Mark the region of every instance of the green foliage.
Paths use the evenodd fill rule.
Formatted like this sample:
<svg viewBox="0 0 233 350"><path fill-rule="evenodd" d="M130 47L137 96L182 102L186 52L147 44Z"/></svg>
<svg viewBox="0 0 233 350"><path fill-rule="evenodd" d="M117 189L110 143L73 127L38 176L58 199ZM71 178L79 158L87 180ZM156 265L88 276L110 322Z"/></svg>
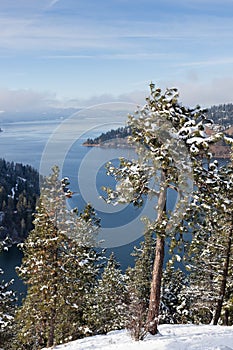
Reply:
<svg viewBox="0 0 233 350"><path fill-rule="evenodd" d="M124 278L121 272L113 254L111 254L96 287L95 288L91 297L88 301L87 307L85 311L85 317L88 321L91 334L105 334L110 331L124 328L125 327L127 315L126 310L126 288Z"/></svg>
<svg viewBox="0 0 233 350"><path fill-rule="evenodd" d="M209 145L224 137L221 133L208 137L204 132L205 128L210 122L205 115L205 110L201 110L199 106L193 109L184 107L178 102L178 94L177 89L167 89L163 94L161 89L156 89L151 83L151 94L147 99L147 103L132 116L129 116L128 124L132 131L132 136L129 141L135 146L138 157L136 160L130 160L121 158L119 167L114 167L110 162L107 166L108 174L114 176L118 183L115 190L107 188L103 188L107 191L107 202L123 203L130 202L137 206L141 206L145 200L145 196L157 196L163 188L169 187L178 192L179 197L180 213L183 213L182 208L182 202L185 202L185 190L188 186L188 181L193 181L193 172L197 166L202 167L202 165L197 159L204 155L208 157L207 153ZM161 177L161 171L165 176ZM158 190L156 186L160 187ZM171 223L171 216L169 220Z"/></svg>
<svg viewBox="0 0 233 350"><path fill-rule="evenodd" d="M147 223L149 228L155 232L157 237L151 287L149 308L147 317L148 331L152 334L156 334L159 317L159 311L164 260L164 252L165 242L170 244L171 252L176 248L176 243L182 243L181 239L175 239L190 231L184 225L186 218L186 210L188 206L192 190L190 183L198 188L201 184L199 180L201 174L205 168L204 161L210 162L209 146L224 138L223 133L213 133L210 137L205 133L206 128L211 122L200 107L188 108L180 104L178 100L179 95L176 88L166 89L164 93L152 83L150 89L150 95L146 100L146 104L133 115L129 117L128 125L133 133L129 141L135 148L138 158L133 160L120 159L120 166L114 167L110 162L107 166L108 174L114 176L117 182L116 189L105 188L107 195L106 202L123 203L129 202L140 207L144 202L145 198L157 196L158 200L154 219ZM177 194L176 208L168 213L166 205L168 193L168 189L174 190Z"/></svg>
<svg viewBox="0 0 233 350"><path fill-rule="evenodd" d="M227 104L224 104L216 105L209 107L207 113L208 117L212 119L213 120L215 124L219 124L225 126L223 127L228 127L233 125L233 104L231 103Z"/></svg>
<svg viewBox="0 0 233 350"><path fill-rule="evenodd" d="M233 103L230 103L226 104L214 105L205 110L205 114L208 119L213 121L214 124L223 126L225 128L231 127L233 124ZM85 141L84 146L85 144L92 145L98 145L115 138L125 138L131 135L132 135L130 127L127 126L123 128L119 128L115 130L108 131L93 139L89 138Z"/></svg>
<svg viewBox="0 0 233 350"><path fill-rule="evenodd" d="M0 282L0 348L8 349L12 348L10 346L11 340L15 332L14 324L14 320L16 308L15 303L17 299L15 292L11 288L13 281L7 282L1 279ZM7 248L3 241L0 245L0 251ZM0 278L4 273L0 267Z"/></svg>
<svg viewBox="0 0 233 350"><path fill-rule="evenodd" d="M137 340L142 340L145 336L147 332L146 325L150 294L154 256L155 240L153 231L148 230L144 234L144 240L140 243L140 247L134 247L132 254L135 258L135 263L134 267L130 268L126 271L127 279L128 303L128 315L127 328L130 332L133 339Z"/></svg>
<svg viewBox="0 0 233 350"><path fill-rule="evenodd" d="M129 280L128 284L134 288L138 299L144 302L147 307L148 307L150 288L152 273L154 257L154 251L156 240L154 236L154 232L149 230L144 233L144 240L140 243L140 247L134 247L132 254L135 258L135 264L133 268L129 267L127 273Z"/></svg>
<svg viewBox="0 0 233 350"><path fill-rule="evenodd" d="M129 136L131 132L130 128L126 127L121 127L115 130L111 129L113 130L108 131L105 133L103 133L99 136L93 139L89 138L85 141L84 146L85 144L90 145L100 145L109 140L119 138L125 138Z"/></svg>
<svg viewBox="0 0 233 350"><path fill-rule="evenodd" d="M33 227L32 221L33 221L32 215L35 210L37 199L39 195L39 175L37 171L30 166L6 161L0 158L0 240L4 240L8 236L15 242L23 241Z"/></svg>
<svg viewBox="0 0 233 350"><path fill-rule="evenodd" d="M97 229L93 226L91 220L85 220L80 216L70 212L66 208L65 196L59 178L59 168L54 167L51 176L46 177L34 222L35 227L22 246L24 256L22 264L18 271L20 276L28 286L28 292L22 306L18 311L16 320L19 327L17 342L24 349L38 349L81 337L85 334L86 324L83 315L89 297L95 285L99 269L98 262L98 257L92 245Z"/></svg>
<svg viewBox="0 0 233 350"><path fill-rule="evenodd" d="M199 220L199 225L193 229L193 238L190 251L192 270L190 277L191 288L190 293L195 296L193 299L192 307L195 312L195 321L205 323L209 323L212 319L215 324L219 322L227 322L224 310L228 308L228 301L231 297L232 290L233 286L232 281L232 277L233 259L232 261L233 247L232 241L233 235L232 206L233 190L233 167L231 163L219 167L217 160L209 164L209 168L199 174L199 181L201 185L198 193L194 195L194 200L198 202L198 214L202 216L202 220Z"/></svg>
<svg viewBox="0 0 233 350"><path fill-rule="evenodd" d="M165 323L170 324L187 323L190 319L190 300L187 296L185 292L188 284L188 279L185 273L181 269L173 267L175 266L169 262L168 262L164 271L163 275L161 297L160 312L159 323L161 324Z"/></svg>

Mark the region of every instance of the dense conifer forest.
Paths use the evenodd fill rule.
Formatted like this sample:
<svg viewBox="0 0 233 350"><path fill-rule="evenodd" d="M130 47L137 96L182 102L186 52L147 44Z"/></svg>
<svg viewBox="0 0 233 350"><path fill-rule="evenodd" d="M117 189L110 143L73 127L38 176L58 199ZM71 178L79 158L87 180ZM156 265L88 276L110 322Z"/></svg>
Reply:
<svg viewBox="0 0 233 350"><path fill-rule="evenodd" d="M233 104L231 103L227 103L229 104L225 104L215 105L211 107L207 110L207 114L209 118L210 118L215 122L213 123L219 124L227 128L233 125Z"/></svg>
<svg viewBox="0 0 233 350"><path fill-rule="evenodd" d="M8 236L14 242L19 242L23 240L33 228L32 221L32 215L35 211L36 202L39 195L39 175L37 171L30 166L17 163L9 162L3 159L0 159L0 240L4 239Z"/></svg>

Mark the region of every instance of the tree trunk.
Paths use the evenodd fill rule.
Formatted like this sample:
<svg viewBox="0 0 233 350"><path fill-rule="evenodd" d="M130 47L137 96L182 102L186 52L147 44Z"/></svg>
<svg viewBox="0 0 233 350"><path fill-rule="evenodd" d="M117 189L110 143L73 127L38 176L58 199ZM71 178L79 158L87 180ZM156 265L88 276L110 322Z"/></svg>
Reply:
<svg viewBox="0 0 233 350"><path fill-rule="evenodd" d="M230 314L229 316L229 311L230 310L226 309L224 315L224 320L223 325L228 326L229 326L229 318Z"/></svg>
<svg viewBox="0 0 233 350"><path fill-rule="evenodd" d="M147 319L147 330L150 334L154 335L158 333L158 321L160 305L161 287L163 270L164 254L165 239L165 235L157 234L156 240L155 255L152 276L150 295L149 307ZM165 174L162 171L161 178L161 188L158 200L158 211L157 222L163 221L163 215L166 210L166 206L167 186L164 185Z"/></svg>
<svg viewBox="0 0 233 350"><path fill-rule="evenodd" d="M54 345L55 341L55 327L57 315L57 296L58 292L57 287L58 280L57 282L58 277L58 273L57 271L58 267L58 263L59 257L58 259L59 253L59 248L57 248L53 255L54 263L53 261L54 269L55 270L52 277L53 279L53 292L51 296L53 299L53 304L51 305L52 307L50 312L49 329L48 336L47 347L51 347Z"/></svg>
<svg viewBox="0 0 233 350"><path fill-rule="evenodd" d="M149 307L147 321L147 328L148 332L154 335L158 333L158 320L160 304L161 286L162 277L162 273L164 257L164 241L165 243L164 237L157 236L156 247L156 254L154 262L153 272L152 279L150 296Z"/></svg>
<svg viewBox="0 0 233 350"><path fill-rule="evenodd" d="M232 243L233 227L231 227L228 237L228 240L226 250L226 256L223 268L223 272L222 279L220 287L218 299L214 316L213 321L213 325L217 325L221 314L223 302L225 296L227 280L228 276L230 259L231 249Z"/></svg>
<svg viewBox="0 0 233 350"><path fill-rule="evenodd" d="M55 323L56 313L55 308L52 313L51 318L49 324L49 333L48 338L47 347L52 347L54 344L55 325Z"/></svg>

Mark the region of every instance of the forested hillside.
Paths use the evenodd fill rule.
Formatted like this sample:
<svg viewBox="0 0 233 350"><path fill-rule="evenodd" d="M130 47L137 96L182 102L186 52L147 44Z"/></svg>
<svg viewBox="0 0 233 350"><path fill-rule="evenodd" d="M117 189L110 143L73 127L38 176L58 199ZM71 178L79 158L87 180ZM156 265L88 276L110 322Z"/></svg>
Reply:
<svg viewBox="0 0 233 350"><path fill-rule="evenodd" d="M213 120L214 124L220 126L224 129L226 129L230 128L233 124L233 103L228 103L230 104L216 105L212 106L206 110L206 114L207 118ZM128 127L122 127L115 130L112 130L105 133L103 133L99 136L93 139L89 138L84 142L83 146L95 146L102 145L108 141L114 139L125 138L130 135L130 128ZM220 149L221 154L222 154L226 151L224 150ZM229 135L231 135L231 132L229 132Z"/></svg>
<svg viewBox="0 0 233 350"><path fill-rule="evenodd" d="M227 128L233 125L233 104L231 103L227 104L215 105L209 108L207 112L208 117L212 119L216 125L217 124L224 126L226 128Z"/></svg>
<svg viewBox="0 0 233 350"><path fill-rule="evenodd" d="M39 175L37 171L30 166L6 161L4 159L0 159L0 240L1 240L8 236L15 242L22 241L27 235L32 228L32 214L35 210L36 203L39 193Z"/></svg>
<svg viewBox="0 0 233 350"><path fill-rule="evenodd" d="M102 144L109 140L121 138L125 138L130 135L130 128L128 127L121 127L115 130L113 129L104 133L103 133L99 136L93 139L89 137L83 145L86 146L94 146Z"/></svg>

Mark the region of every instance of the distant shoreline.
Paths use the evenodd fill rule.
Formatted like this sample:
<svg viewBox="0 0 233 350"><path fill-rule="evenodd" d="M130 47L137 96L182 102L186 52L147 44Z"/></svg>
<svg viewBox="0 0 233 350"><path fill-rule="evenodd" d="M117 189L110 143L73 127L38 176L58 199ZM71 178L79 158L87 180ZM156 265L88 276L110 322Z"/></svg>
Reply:
<svg viewBox="0 0 233 350"><path fill-rule="evenodd" d="M99 147L102 145L98 144L94 144L86 143L85 142L81 145L87 147Z"/></svg>
<svg viewBox="0 0 233 350"><path fill-rule="evenodd" d="M97 143L90 143L84 142L81 146L87 147L91 147L110 148L122 148L133 149L134 147L127 142L127 139L121 138L119 139L109 140L109 141ZM230 159L230 155L231 147L229 146L217 145L219 146L210 146L210 150L213 154L214 158L221 159Z"/></svg>
<svg viewBox="0 0 233 350"><path fill-rule="evenodd" d="M88 147L92 147L109 148L118 148L131 149L135 148L133 146L129 144L127 138L118 138L110 140L104 142L94 143L85 142L81 145L83 146Z"/></svg>

